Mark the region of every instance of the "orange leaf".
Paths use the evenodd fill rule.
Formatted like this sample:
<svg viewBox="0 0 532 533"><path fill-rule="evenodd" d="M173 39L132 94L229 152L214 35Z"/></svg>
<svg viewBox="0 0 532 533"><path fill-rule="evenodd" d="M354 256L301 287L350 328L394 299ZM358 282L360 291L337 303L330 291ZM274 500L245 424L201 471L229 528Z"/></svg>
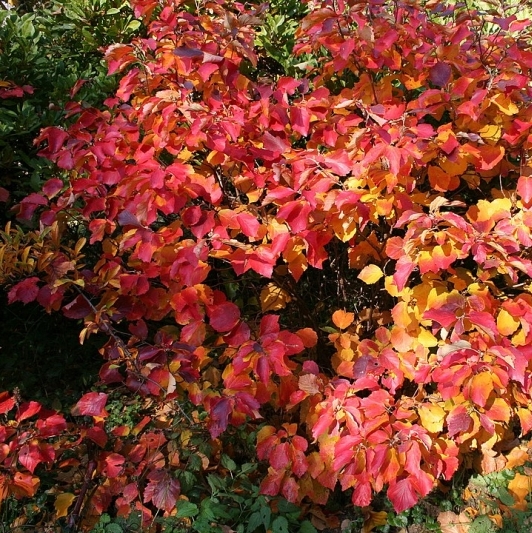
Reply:
<svg viewBox="0 0 532 533"><path fill-rule="evenodd" d="M505 93L499 93L491 98L491 102L495 104L499 109L501 111L505 114L510 116L518 113L519 109L517 105L513 102L511 100Z"/></svg>
<svg viewBox="0 0 532 533"><path fill-rule="evenodd" d="M345 329L353 323L354 319L354 313L348 312L342 310L338 310L333 313L332 318L333 323L340 329Z"/></svg>
<svg viewBox="0 0 532 533"><path fill-rule="evenodd" d="M528 460L528 451L522 447L518 447L511 450L511 451L507 456L507 460L505 468L510 469L520 466L524 465Z"/></svg>
<svg viewBox="0 0 532 533"><path fill-rule="evenodd" d="M474 375L469 382L469 399L479 406L484 407L486 404L490 394L493 390L493 380L489 372L481 372L481 373Z"/></svg>
<svg viewBox="0 0 532 533"><path fill-rule="evenodd" d="M291 297L288 292L273 282L269 282L262 290L260 296L260 300L262 312L276 311L285 308L287 304L291 301Z"/></svg>
<svg viewBox="0 0 532 533"><path fill-rule="evenodd" d="M376 265L369 265L362 269L362 270L357 277L365 283L368 284L373 284L377 282L384 274L382 270Z"/></svg>
<svg viewBox="0 0 532 533"><path fill-rule="evenodd" d="M370 533L374 528L385 525L387 522L387 518L388 514L384 511L377 512L373 511L368 511L370 512L365 513L364 520L364 524L361 533Z"/></svg>
<svg viewBox="0 0 532 533"><path fill-rule="evenodd" d="M311 328L307 327L308 328L303 328L297 331L296 330L296 335L300 338L306 348L310 348L314 347L317 343L318 337L315 331Z"/></svg>
<svg viewBox="0 0 532 533"><path fill-rule="evenodd" d="M16 497L33 497L39 486L40 482L39 478L28 473L16 472L10 485L10 490L14 493Z"/></svg>
<svg viewBox="0 0 532 533"><path fill-rule="evenodd" d="M527 498L528 498L532 490L532 479L528 476L520 473L516 473L514 478L509 482L508 487L509 492L515 497L516 501L515 508L525 510L528 506Z"/></svg>

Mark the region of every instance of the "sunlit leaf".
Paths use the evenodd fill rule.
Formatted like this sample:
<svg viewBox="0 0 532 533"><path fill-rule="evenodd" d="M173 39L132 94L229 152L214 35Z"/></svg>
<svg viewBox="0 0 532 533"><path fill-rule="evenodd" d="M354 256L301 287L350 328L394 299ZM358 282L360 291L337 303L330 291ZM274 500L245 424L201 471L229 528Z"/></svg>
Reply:
<svg viewBox="0 0 532 533"><path fill-rule="evenodd" d="M291 297L289 293L281 287L273 283L268 283L262 290L260 296L261 308L263 312L273 311L277 311L286 307L287 304L291 301Z"/></svg>
<svg viewBox="0 0 532 533"><path fill-rule="evenodd" d="M365 284L373 284L383 277L384 273L377 265L369 265L364 267L360 273L359 272L358 278L362 280Z"/></svg>
<svg viewBox="0 0 532 533"><path fill-rule="evenodd" d="M333 313L332 318L334 324L340 329L345 329L349 327L353 323L355 315L351 312L347 312L342 310L338 310Z"/></svg>

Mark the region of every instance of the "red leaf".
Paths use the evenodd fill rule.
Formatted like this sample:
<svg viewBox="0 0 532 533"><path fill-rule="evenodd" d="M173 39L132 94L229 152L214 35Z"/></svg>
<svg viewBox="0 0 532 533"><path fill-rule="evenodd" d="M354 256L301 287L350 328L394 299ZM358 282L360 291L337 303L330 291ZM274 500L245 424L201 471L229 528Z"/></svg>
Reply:
<svg viewBox="0 0 532 533"><path fill-rule="evenodd" d="M68 133L61 129L57 127L50 127L44 130L40 138L41 140L45 138L48 142L48 152L55 153L61 148L65 141L68 137Z"/></svg>
<svg viewBox="0 0 532 533"><path fill-rule="evenodd" d="M220 332L227 332L232 330L237 325L240 318L240 311L237 305L230 302L226 302L210 307L208 310L210 324L215 331Z"/></svg>
<svg viewBox="0 0 532 533"><path fill-rule="evenodd" d="M309 128L310 120L310 113L306 108L294 106L290 108L290 116L293 130L299 133L303 136L307 136Z"/></svg>
<svg viewBox="0 0 532 533"><path fill-rule="evenodd" d="M393 276L394 281L399 291L403 290L407 281L415 266L409 256L404 255L396 262L396 271Z"/></svg>
<svg viewBox="0 0 532 533"><path fill-rule="evenodd" d="M95 426L88 428L86 436L96 444L102 448L104 448L108 440L108 437L104 429L98 426Z"/></svg>
<svg viewBox="0 0 532 533"><path fill-rule="evenodd" d="M223 57L211 54L207 52L203 52L202 50L193 48L183 47L179 47L174 50L174 54L179 57L189 58L193 59L197 59L201 58L204 63L207 62L215 63L223 61Z"/></svg>
<svg viewBox="0 0 532 533"><path fill-rule="evenodd" d="M9 191L2 187L0 187L0 202L7 202L10 196Z"/></svg>
<svg viewBox="0 0 532 533"><path fill-rule="evenodd" d="M94 416L103 417L108 416L108 412L104 408L107 401L108 395L104 393L91 392L84 395L71 410L72 415L77 416Z"/></svg>
<svg viewBox="0 0 532 533"><path fill-rule="evenodd" d="M307 203L301 200L297 200L286 203L278 212L277 217L280 220L285 220L289 226L292 233L298 233L307 227L309 215L311 211L311 206Z"/></svg>
<svg viewBox="0 0 532 533"><path fill-rule="evenodd" d="M209 431L213 439L217 438L222 433L226 430L231 412L233 408L233 402L226 398L219 398L215 400L214 405L211 409L210 414Z"/></svg>
<svg viewBox="0 0 532 533"><path fill-rule="evenodd" d="M62 180L56 178L52 178L45 183L42 190L46 195L50 198L54 197L58 192L60 192L64 185Z"/></svg>
<svg viewBox="0 0 532 533"><path fill-rule="evenodd" d="M25 304L29 303L33 301L37 298L39 291L38 282L39 284L39 278L35 277L31 277L24 280L18 283L9 291L8 296L8 303L10 304L14 302L19 301Z"/></svg>
<svg viewBox="0 0 532 533"><path fill-rule="evenodd" d="M11 410L14 407L16 403L15 399L13 397L9 397L9 393L7 391L3 391L5 392L0 393L0 414L4 414Z"/></svg>
<svg viewBox="0 0 532 533"><path fill-rule="evenodd" d="M63 306L62 310L64 315L68 318L75 319L79 319L84 318L91 314L93 311L88 301L82 295L78 295L74 300L67 304Z"/></svg>
<svg viewBox="0 0 532 533"><path fill-rule="evenodd" d="M277 470L286 469L290 462L289 449L289 443L283 442L275 447L269 458L270 465Z"/></svg>
<svg viewBox="0 0 532 533"><path fill-rule="evenodd" d="M40 452L37 445L32 444L30 449L30 445L24 445L20 448L18 456L18 461L28 470L33 474L35 469L41 461Z"/></svg>
<svg viewBox="0 0 532 533"><path fill-rule="evenodd" d="M180 493L180 484L178 480L174 478L167 472L163 470L152 471L148 477L150 480L144 491L144 503L151 502L158 508L170 513L174 508L178 497Z"/></svg>
<svg viewBox="0 0 532 533"><path fill-rule="evenodd" d="M36 426L39 431L40 436L45 437L50 437L58 435L67 429L66 421L62 415L58 414L54 414L44 419L37 420Z"/></svg>
<svg viewBox="0 0 532 533"><path fill-rule="evenodd" d="M352 500L355 505L361 507L366 507L370 505L372 500L372 488L370 482L363 482L359 481L355 487L354 492L353 490Z"/></svg>
<svg viewBox="0 0 532 533"><path fill-rule="evenodd" d="M30 401L25 403L20 406L17 412L16 419L19 422L26 419L31 417L36 414L40 411L42 407L40 403L34 401Z"/></svg>
<svg viewBox="0 0 532 533"><path fill-rule="evenodd" d="M400 513L414 506L418 502L419 498L415 490L411 478L406 478L394 483L390 483L387 494L396 512Z"/></svg>
<svg viewBox="0 0 532 533"><path fill-rule="evenodd" d="M101 470L103 474L110 478L116 477L122 472L125 459L123 456L117 453L110 453L105 457L103 466Z"/></svg>
<svg viewBox="0 0 532 533"><path fill-rule="evenodd" d="M263 137L263 141L264 149L272 152L276 155L279 155L285 152L289 147L288 143L279 137L275 136L268 132L266 132Z"/></svg>
<svg viewBox="0 0 532 533"><path fill-rule="evenodd" d="M286 500L292 503L296 503L299 498L299 487L297 481L293 477L289 477L289 478L285 480L282 486L281 494L285 497Z"/></svg>
<svg viewBox="0 0 532 533"><path fill-rule="evenodd" d="M19 462L33 474L37 466L42 462L52 462L55 458L55 451L52 445L44 443L40 444L36 444L36 440L31 443L23 445L20 449L18 456Z"/></svg>
<svg viewBox="0 0 532 533"><path fill-rule="evenodd" d="M495 321L492 314L486 312L476 311L471 311L468 315L469 320L474 324L478 326L493 339L498 333L498 329Z"/></svg>
<svg viewBox="0 0 532 533"><path fill-rule="evenodd" d="M266 495L274 496L280 493L281 486L282 482L285 476L285 470L275 470L274 468L270 467L267 475L261 483L260 488L260 493Z"/></svg>

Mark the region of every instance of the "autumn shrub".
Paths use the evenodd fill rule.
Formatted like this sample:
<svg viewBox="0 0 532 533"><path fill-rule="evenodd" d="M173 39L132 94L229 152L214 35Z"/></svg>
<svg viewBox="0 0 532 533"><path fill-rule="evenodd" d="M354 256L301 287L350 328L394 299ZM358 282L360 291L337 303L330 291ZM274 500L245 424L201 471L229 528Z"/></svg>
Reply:
<svg viewBox="0 0 532 533"><path fill-rule="evenodd" d="M101 48L117 41L126 42L138 33L140 25L127 4L113 0L68 0L55 0L48 2L23 3L16 9L0 8L0 153L0 186L10 193L12 200L17 201L40 188L56 171L48 161L35 155L38 151L33 141L42 127L66 125L64 105L76 94L90 105L98 105L116 89L116 79L107 76ZM2 224L7 220L3 215Z"/></svg>
<svg viewBox="0 0 532 533"><path fill-rule="evenodd" d="M27 410L5 395L4 486L19 497L36 494L40 468L66 463L85 472L83 479L69 478L69 491L58 494L57 516L87 529L108 511L122 517L139 511L145 524L208 500L185 479L193 462L196 482L214 472L230 477L227 459L256 457L262 464L253 477L266 501L325 504L334 489L349 493L354 506L367 507L383 491L398 513L411 507L466 462L485 474L501 468L506 451L531 430L531 232L532 180L529 153L532 109L530 25L507 10L481 13L467 6L434 2L322 0L310 2L295 32L293 54L306 60L280 66L293 72L259 72L269 57L256 43L268 13L263 6L233 2L136 0L132 8L146 26L146 37L111 45L105 52L110 74L120 75L119 88L101 109L74 102L68 105L72 125L44 129L37 138L41 155L56 164L69 181L54 177L18 205L17 218L37 225L29 235L9 226L2 236L2 276L10 302L34 303L82 323L81 342L97 332L107 337L98 387L82 396L68 417L35 410L34 447L20 455ZM134 424L107 425L114 388L143 405Z"/></svg>

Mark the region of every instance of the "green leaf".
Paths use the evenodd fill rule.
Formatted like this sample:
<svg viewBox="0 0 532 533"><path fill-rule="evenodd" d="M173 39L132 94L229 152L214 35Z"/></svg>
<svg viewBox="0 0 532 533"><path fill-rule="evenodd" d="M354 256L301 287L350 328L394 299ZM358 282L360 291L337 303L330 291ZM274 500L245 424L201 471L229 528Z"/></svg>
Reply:
<svg viewBox="0 0 532 533"><path fill-rule="evenodd" d="M268 530L270 525L271 517L271 510L269 506L263 506L259 511L259 513L261 517L261 521L266 531L267 530Z"/></svg>
<svg viewBox="0 0 532 533"><path fill-rule="evenodd" d="M291 503L284 499L280 499L278 505L279 513L284 514L295 514L296 517L298 517L300 513L300 511L299 507L292 503Z"/></svg>
<svg viewBox="0 0 532 533"><path fill-rule="evenodd" d="M226 454L222 454L221 458L221 462L222 466L232 472L236 470L237 466L235 462L227 455Z"/></svg>
<svg viewBox="0 0 532 533"><path fill-rule="evenodd" d="M105 529L105 533L124 533L124 531L122 527L118 524L114 523L109 523L111 524L106 525Z"/></svg>
<svg viewBox="0 0 532 533"><path fill-rule="evenodd" d="M249 516L248 523L246 531L246 533L253 533L263 524L260 512L258 511L253 513Z"/></svg>
<svg viewBox="0 0 532 533"><path fill-rule="evenodd" d="M497 531L497 527L491 521L487 515L481 515L476 518L471 524L469 529L469 533L494 533Z"/></svg>
<svg viewBox="0 0 532 533"><path fill-rule="evenodd" d="M314 527L310 521L306 520L304 521L303 521L300 528L299 533L318 533L316 528Z"/></svg>
<svg viewBox="0 0 532 533"><path fill-rule="evenodd" d="M497 491L496 495L501 502L505 505L509 506L513 506L515 503L515 499L507 489L503 487L502 487L497 490Z"/></svg>
<svg viewBox="0 0 532 533"><path fill-rule="evenodd" d="M127 31L132 32L136 31L140 28L141 24L142 23L138 20L133 20L127 25L126 30Z"/></svg>
<svg viewBox="0 0 532 533"><path fill-rule="evenodd" d="M198 506L191 502L184 500L180 500L177 504L177 511L176 516L179 518L192 517L197 515L199 511Z"/></svg>
<svg viewBox="0 0 532 533"><path fill-rule="evenodd" d="M272 524L272 529L273 533L289 533L288 524L288 520L283 516L279 516L277 517L276 517Z"/></svg>
<svg viewBox="0 0 532 533"><path fill-rule="evenodd" d="M118 8L111 8L106 11L106 15L114 15L119 14L121 10Z"/></svg>
<svg viewBox="0 0 532 533"><path fill-rule="evenodd" d="M223 479L222 479L218 476L212 474L208 474L207 479L208 483L213 493L216 493L225 489L226 489L226 485Z"/></svg>

